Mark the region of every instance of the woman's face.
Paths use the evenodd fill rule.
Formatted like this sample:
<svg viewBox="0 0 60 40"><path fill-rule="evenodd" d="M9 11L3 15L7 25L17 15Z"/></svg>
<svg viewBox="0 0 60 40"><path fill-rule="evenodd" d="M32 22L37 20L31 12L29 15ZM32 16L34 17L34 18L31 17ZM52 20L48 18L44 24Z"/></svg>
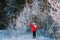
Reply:
<svg viewBox="0 0 60 40"><path fill-rule="evenodd" d="M35 23L32 24L35 25Z"/></svg>

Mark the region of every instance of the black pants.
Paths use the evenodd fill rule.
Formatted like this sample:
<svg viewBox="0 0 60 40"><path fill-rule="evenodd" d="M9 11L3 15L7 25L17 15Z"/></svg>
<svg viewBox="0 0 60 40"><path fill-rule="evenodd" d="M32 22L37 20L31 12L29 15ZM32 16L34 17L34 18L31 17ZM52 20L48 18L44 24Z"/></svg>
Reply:
<svg viewBox="0 0 60 40"><path fill-rule="evenodd" d="M33 38L36 38L36 32L33 32Z"/></svg>

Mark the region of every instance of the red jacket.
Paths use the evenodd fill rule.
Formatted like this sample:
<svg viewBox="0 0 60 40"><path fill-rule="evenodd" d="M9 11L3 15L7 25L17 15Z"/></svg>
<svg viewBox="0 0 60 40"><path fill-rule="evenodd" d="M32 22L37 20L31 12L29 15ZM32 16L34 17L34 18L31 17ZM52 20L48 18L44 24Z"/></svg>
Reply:
<svg viewBox="0 0 60 40"><path fill-rule="evenodd" d="M32 32L36 32L38 27L39 28L41 27L36 25L35 25L32 23L29 24L32 29Z"/></svg>

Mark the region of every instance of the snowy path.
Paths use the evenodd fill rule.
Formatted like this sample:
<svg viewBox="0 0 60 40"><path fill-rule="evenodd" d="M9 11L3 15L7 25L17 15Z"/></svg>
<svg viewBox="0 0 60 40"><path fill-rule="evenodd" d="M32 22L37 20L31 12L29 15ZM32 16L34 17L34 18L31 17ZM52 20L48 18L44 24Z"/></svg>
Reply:
<svg viewBox="0 0 60 40"><path fill-rule="evenodd" d="M22 33L24 34L18 34L20 35L13 37L15 36L10 36L10 37L7 35L5 30L3 30L1 31L0 29L0 40L35 40L32 38L32 34L28 34L24 33L26 34ZM48 37L44 37L42 36L38 37L37 35L37 40L53 40Z"/></svg>

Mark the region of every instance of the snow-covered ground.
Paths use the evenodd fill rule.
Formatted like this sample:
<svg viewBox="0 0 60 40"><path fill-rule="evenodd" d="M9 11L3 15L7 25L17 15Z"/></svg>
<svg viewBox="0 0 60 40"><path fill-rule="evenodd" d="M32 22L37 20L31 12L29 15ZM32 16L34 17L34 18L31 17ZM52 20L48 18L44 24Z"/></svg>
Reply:
<svg viewBox="0 0 60 40"><path fill-rule="evenodd" d="M18 35L19 36L13 36L15 35L11 36L13 35L8 35L6 30L0 30L0 40L35 40L35 39L32 38L32 33L24 33L24 32ZM48 37L45 37L40 35L39 37L38 34L36 39L37 40L54 40Z"/></svg>

